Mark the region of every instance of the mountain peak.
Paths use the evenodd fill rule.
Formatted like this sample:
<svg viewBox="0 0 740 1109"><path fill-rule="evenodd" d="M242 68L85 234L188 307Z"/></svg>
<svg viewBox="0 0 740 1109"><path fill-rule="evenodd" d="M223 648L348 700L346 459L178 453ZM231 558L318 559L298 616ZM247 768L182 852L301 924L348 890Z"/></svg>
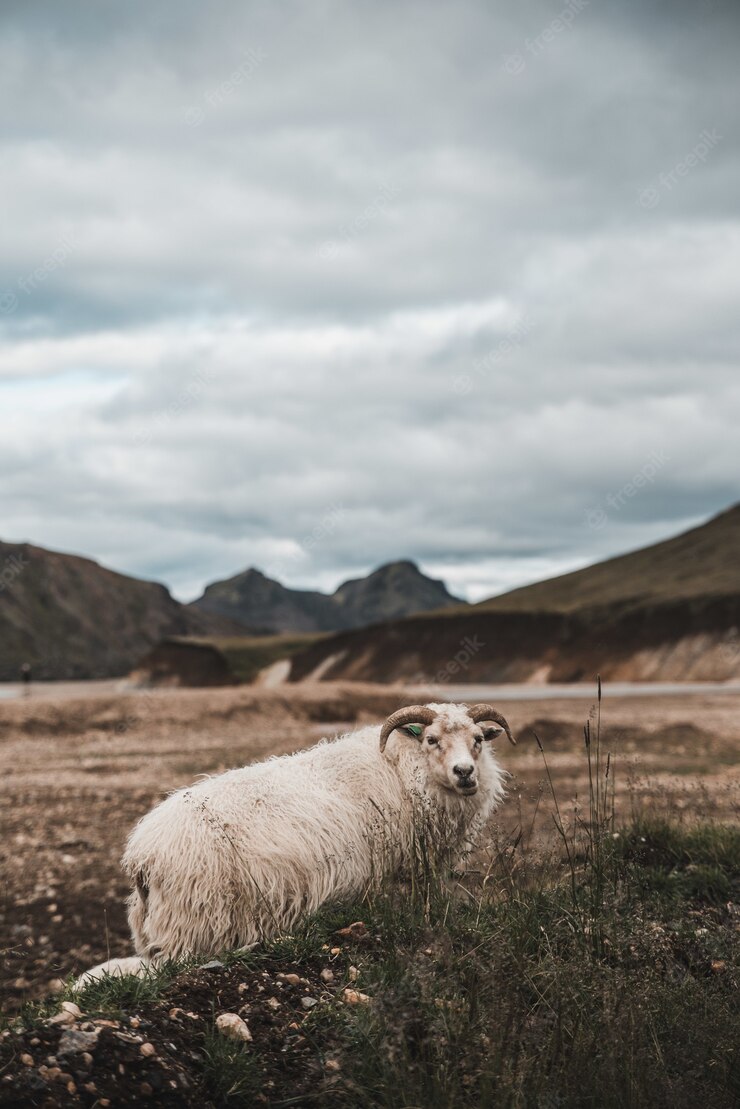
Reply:
<svg viewBox="0 0 740 1109"><path fill-rule="evenodd" d="M443 582L428 578L412 560L403 559L383 564L365 577L347 580L331 595L315 591L290 589L252 567L227 580L212 583L193 605L210 613L235 620L251 630L275 632L315 632L344 630L462 603L448 592Z"/></svg>

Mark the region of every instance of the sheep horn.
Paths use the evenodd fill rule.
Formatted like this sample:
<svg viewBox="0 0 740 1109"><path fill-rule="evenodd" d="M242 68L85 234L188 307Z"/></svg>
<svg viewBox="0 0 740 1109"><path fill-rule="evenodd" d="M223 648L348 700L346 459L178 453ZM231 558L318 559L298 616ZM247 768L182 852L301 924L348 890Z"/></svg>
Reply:
<svg viewBox="0 0 740 1109"><path fill-rule="evenodd" d="M417 705L403 708L397 711L387 718L383 725L380 735L380 751L384 751L387 740L392 732L398 728L411 723L431 724L435 718L435 712L427 706Z"/></svg>
<svg viewBox="0 0 740 1109"><path fill-rule="evenodd" d="M513 736L508 723L503 716L487 704L477 704L469 707L468 712L473 722L478 723L489 720L496 722L502 726L510 742L516 746L516 741Z"/></svg>

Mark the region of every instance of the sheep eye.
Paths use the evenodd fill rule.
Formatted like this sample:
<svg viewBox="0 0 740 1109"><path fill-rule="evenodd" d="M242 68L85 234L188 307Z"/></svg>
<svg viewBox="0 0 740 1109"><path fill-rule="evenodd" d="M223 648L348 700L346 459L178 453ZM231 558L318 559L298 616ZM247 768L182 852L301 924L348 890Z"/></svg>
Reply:
<svg viewBox="0 0 740 1109"><path fill-rule="evenodd" d="M429 746L437 746L439 742L438 738L434 736L428 736L427 741Z"/></svg>

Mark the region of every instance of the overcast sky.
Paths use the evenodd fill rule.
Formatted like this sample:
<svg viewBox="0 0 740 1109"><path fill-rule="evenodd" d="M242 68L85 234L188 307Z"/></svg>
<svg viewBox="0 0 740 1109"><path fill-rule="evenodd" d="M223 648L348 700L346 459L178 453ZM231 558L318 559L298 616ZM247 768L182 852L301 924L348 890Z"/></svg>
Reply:
<svg viewBox="0 0 740 1109"><path fill-rule="evenodd" d="M0 250L0 538L86 554L124 572L165 581L182 600L194 598L206 583L254 564L291 585L332 587L387 560L408 556L473 600L670 535L736 501L740 461L740 165L738 156L740 4L709 0L408 3L404 0L159 2L4 0L0 22L0 84L3 109Z"/></svg>

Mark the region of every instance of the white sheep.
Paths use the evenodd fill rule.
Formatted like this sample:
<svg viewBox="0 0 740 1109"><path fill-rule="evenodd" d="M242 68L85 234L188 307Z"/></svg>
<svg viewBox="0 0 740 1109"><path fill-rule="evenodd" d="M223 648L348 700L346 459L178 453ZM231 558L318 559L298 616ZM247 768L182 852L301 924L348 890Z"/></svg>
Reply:
<svg viewBox="0 0 740 1109"><path fill-rule="evenodd" d="M328 901L360 895L384 874L397 873L412 862L423 829L424 848L447 862L467 853L504 792L503 773L488 742L503 731L515 743L506 720L489 705L430 704L399 709L381 727L369 726L306 750L221 774L175 792L139 821L129 839L122 864L135 886L129 900L129 922L138 958L108 961L83 975L80 984L104 973L132 974L163 959L214 954L246 947L284 931Z"/></svg>

